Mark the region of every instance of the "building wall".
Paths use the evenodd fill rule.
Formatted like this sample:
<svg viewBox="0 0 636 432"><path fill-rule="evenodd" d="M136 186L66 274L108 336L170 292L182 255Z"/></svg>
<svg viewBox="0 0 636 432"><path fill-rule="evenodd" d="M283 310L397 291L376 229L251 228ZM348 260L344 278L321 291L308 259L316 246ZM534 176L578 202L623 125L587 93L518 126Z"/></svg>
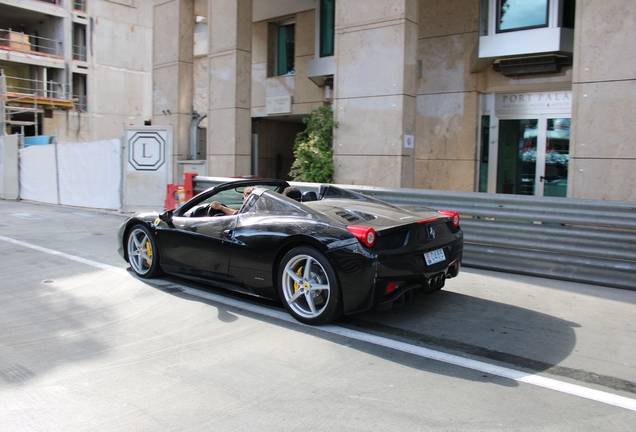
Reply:
<svg viewBox="0 0 636 432"><path fill-rule="evenodd" d="M336 183L378 185L389 187L413 187L413 149L403 147L405 135L415 135L415 91L417 24L417 2L409 0L365 3L364 7L354 0L341 0L336 2L334 118L340 124L334 135L334 170Z"/></svg>
<svg viewBox="0 0 636 432"><path fill-rule="evenodd" d="M87 27L87 63L79 62L71 58L72 50L68 50L66 58L70 72L85 73L87 81L87 111L54 111L53 119L45 119L44 126L45 134L56 135L59 143L95 141L121 137L123 125L143 125L144 121L152 119L152 54L153 26L151 2L130 2L129 6L104 0L87 1L87 10L85 15L89 20ZM64 39L66 45L72 45L73 38L71 34L73 13L69 11L67 29Z"/></svg>
<svg viewBox="0 0 636 432"><path fill-rule="evenodd" d="M568 196L581 198L636 200L636 180L633 114L636 103L636 43L636 2L624 0L577 1L573 64L551 74L506 77L478 58L480 11L480 0L405 0L377 1L337 0L336 5L336 49L333 94L308 78L307 62L315 58L316 12L309 0L285 3L254 0L207 1L210 17L233 27L227 35L219 25L205 35L193 20L194 0L179 0L175 3L187 16L174 18L156 11L173 2L166 0L120 2L91 0L83 19L72 11L72 2L63 2L61 7L42 2L42 11L54 12L63 25L48 22L39 29L45 35L64 39L64 67L52 67L61 74L86 74L88 99L87 112L54 110L52 118L43 118L43 134L55 135L60 143L104 140L121 136L123 125L143 125L146 120L174 126L176 141L173 164L187 153L191 108L206 117L199 125L208 129L208 173L212 175L249 175L250 131L259 134L259 165L262 175L286 175L295 136L302 126L299 120L318 107L333 102L335 119L341 125L335 132L335 181L339 183L465 191L477 191L480 116L484 110L484 99L495 94L571 90L573 94ZM295 75L271 76L273 46L272 26L284 19L296 22ZM86 22L88 55L86 63L72 60L73 22ZM292 96L291 112L277 115L267 114L267 98ZM4 68L18 76L31 77L32 72L19 63ZM225 36L232 41L232 63L220 64L226 55ZM202 44L196 53L182 53L194 45L195 33ZM414 136L413 149L405 147L405 137ZM278 166L276 154L283 154L282 168ZM227 116L215 115L226 109ZM157 65L153 72L153 52Z"/></svg>
<svg viewBox="0 0 636 432"><path fill-rule="evenodd" d="M417 81L417 116L414 188L471 191L475 189L476 150L479 95L478 91L479 73L472 73L473 53L478 45L479 2L472 0L453 0L441 2L430 0L420 0L419 5L418 46L417 56L422 64L421 78Z"/></svg>
<svg viewBox="0 0 636 432"><path fill-rule="evenodd" d="M571 148L571 158L574 164L569 185L569 196L580 198L609 199L636 201L636 155L634 115L636 108L636 46L633 42L636 31L636 2L622 0L578 1L577 6L573 84L574 101L573 110L573 144Z"/></svg>
<svg viewBox="0 0 636 432"><path fill-rule="evenodd" d="M631 145L635 131L630 118L636 99L635 45L631 43L636 27L636 3L622 0L577 2L573 64L553 73L508 77L492 69L492 63L478 58L480 31L480 0L402 0L360 3L354 0L338 0L336 4L336 45L333 102L335 118L341 126L335 131L334 160L337 183L468 191L478 190L479 152L480 140L481 115L485 112L485 101L506 93L573 91L568 192L569 197L634 200L636 146ZM316 11L312 9L285 13L280 14L251 24L251 83L249 101L252 120L264 120L251 130L258 132L263 151L258 151L264 174L271 175L273 160L280 149L278 140L292 140L292 123L267 121L266 101L268 97L292 95L292 111L276 117L283 121L287 115L294 120L329 102L331 96L307 78L306 62L315 58ZM289 19L296 23L296 75L277 77L271 76L272 24ZM215 73L206 61L196 58L194 69L194 107L199 112L209 112L209 96L215 92L205 78ZM414 149L405 148L404 141L409 134L415 137ZM200 125L215 128L208 117ZM248 157L243 144L240 156ZM233 175L245 175L234 167ZM214 161L207 161L212 174Z"/></svg>
<svg viewBox="0 0 636 432"><path fill-rule="evenodd" d="M566 66L559 73L513 77L507 77L492 69L490 62L480 64L477 55L479 40L479 2L472 0L455 0L444 2L421 0L420 5L420 33L418 57L422 60L423 67L418 89L418 125L416 159L416 187L431 189L476 191L479 113L482 96L487 94L547 91L551 89L568 90L572 88L572 67Z"/></svg>
<svg viewBox="0 0 636 432"><path fill-rule="evenodd" d="M306 69L306 61L314 58L315 11L311 10L283 16L287 20L295 22L296 39L295 44L295 75L271 76L271 69L268 74L268 64L273 62L273 35L269 27L281 19L268 20L257 22L252 25L252 76L251 95L252 117L277 117L267 114L266 107L267 97L292 96L292 109L290 113L284 114L279 117L306 115L319 106L325 105L324 90L308 79Z"/></svg>
<svg viewBox="0 0 636 432"><path fill-rule="evenodd" d="M195 57L193 61L193 103L194 111L203 115L207 114L208 108L209 91L208 88L209 83L208 72L209 71L207 52L206 55ZM208 128L208 119L206 116L198 125L203 128Z"/></svg>
<svg viewBox="0 0 636 432"><path fill-rule="evenodd" d="M506 77L489 66L479 66L475 55L479 40L479 2L471 0L455 0L443 2L421 0L420 8L418 56L423 62L422 78L418 81L415 187L475 191L476 150L480 96L495 93L546 91L556 89L573 91L572 125L568 187L568 196L580 198L636 200L636 193L631 185L636 184L635 169L636 147L632 145L635 130L629 118L635 107L636 85L634 63L636 49L631 42L636 22L636 3L617 0L606 2L577 2L573 64L554 74L530 75L514 78ZM620 22L613 20L617 16L621 16Z"/></svg>

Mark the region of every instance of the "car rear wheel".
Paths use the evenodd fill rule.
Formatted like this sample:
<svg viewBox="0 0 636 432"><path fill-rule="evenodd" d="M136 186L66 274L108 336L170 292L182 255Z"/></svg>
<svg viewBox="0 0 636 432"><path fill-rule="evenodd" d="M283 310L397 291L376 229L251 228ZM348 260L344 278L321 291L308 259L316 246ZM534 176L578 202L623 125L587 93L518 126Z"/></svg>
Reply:
<svg viewBox="0 0 636 432"><path fill-rule="evenodd" d="M128 234L127 245L128 262L135 273L142 278L152 278L160 275L162 270L159 264L159 256L157 247L150 231L146 226L137 224L133 227Z"/></svg>
<svg viewBox="0 0 636 432"><path fill-rule="evenodd" d="M332 265L324 255L312 247L296 247L286 254L281 261L279 268L278 281L279 295L289 313L296 319L301 322L312 325L318 325L334 320L342 314L341 295L338 280Z"/></svg>

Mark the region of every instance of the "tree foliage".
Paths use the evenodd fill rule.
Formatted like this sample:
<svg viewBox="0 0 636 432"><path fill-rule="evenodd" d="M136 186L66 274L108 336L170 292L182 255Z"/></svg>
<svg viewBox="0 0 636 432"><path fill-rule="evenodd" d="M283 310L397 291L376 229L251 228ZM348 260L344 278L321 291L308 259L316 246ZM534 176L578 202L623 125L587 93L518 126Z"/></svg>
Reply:
<svg viewBox="0 0 636 432"><path fill-rule="evenodd" d="M333 159L333 130L338 127L338 122L334 122L332 107L319 107L311 113L309 117L302 119L307 126L306 130L297 134L294 146L294 160L289 174L294 181L325 183L332 183L334 174Z"/></svg>

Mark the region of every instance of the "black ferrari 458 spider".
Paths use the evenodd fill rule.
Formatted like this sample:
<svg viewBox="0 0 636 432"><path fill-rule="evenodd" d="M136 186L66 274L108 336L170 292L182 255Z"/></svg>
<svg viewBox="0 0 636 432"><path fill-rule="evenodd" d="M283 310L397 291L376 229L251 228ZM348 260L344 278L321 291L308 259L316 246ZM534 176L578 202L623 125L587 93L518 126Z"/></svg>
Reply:
<svg viewBox="0 0 636 432"><path fill-rule="evenodd" d="M400 301L405 293L413 289L440 290L448 279L458 275L463 251L463 235L459 225L459 215L455 212L415 206L398 207L379 200L330 185L322 185L317 193L310 190L295 200L282 194L288 185L284 180L234 180L214 187L196 196L174 211L136 213L122 224L118 233L120 253L136 274L143 278L158 277L164 272L234 290L281 301L290 314L302 323L319 324L331 321L342 315L359 312ZM255 187L249 194L243 194L247 187Z"/></svg>

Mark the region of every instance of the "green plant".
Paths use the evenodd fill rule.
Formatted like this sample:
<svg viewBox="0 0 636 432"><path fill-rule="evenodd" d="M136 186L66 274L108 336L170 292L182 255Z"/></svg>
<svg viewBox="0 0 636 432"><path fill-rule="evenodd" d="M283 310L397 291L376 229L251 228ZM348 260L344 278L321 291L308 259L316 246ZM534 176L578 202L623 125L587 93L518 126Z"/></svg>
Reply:
<svg viewBox="0 0 636 432"><path fill-rule="evenodd" d="M289 174L294 181L325 183L332 183L334 174L333 159L333 129L338 128L338 122L334 122L332 107L319 107L311 113L309 117L302 119L307 126L306 130L297 134L294 146L294 160Z"/></svg>

